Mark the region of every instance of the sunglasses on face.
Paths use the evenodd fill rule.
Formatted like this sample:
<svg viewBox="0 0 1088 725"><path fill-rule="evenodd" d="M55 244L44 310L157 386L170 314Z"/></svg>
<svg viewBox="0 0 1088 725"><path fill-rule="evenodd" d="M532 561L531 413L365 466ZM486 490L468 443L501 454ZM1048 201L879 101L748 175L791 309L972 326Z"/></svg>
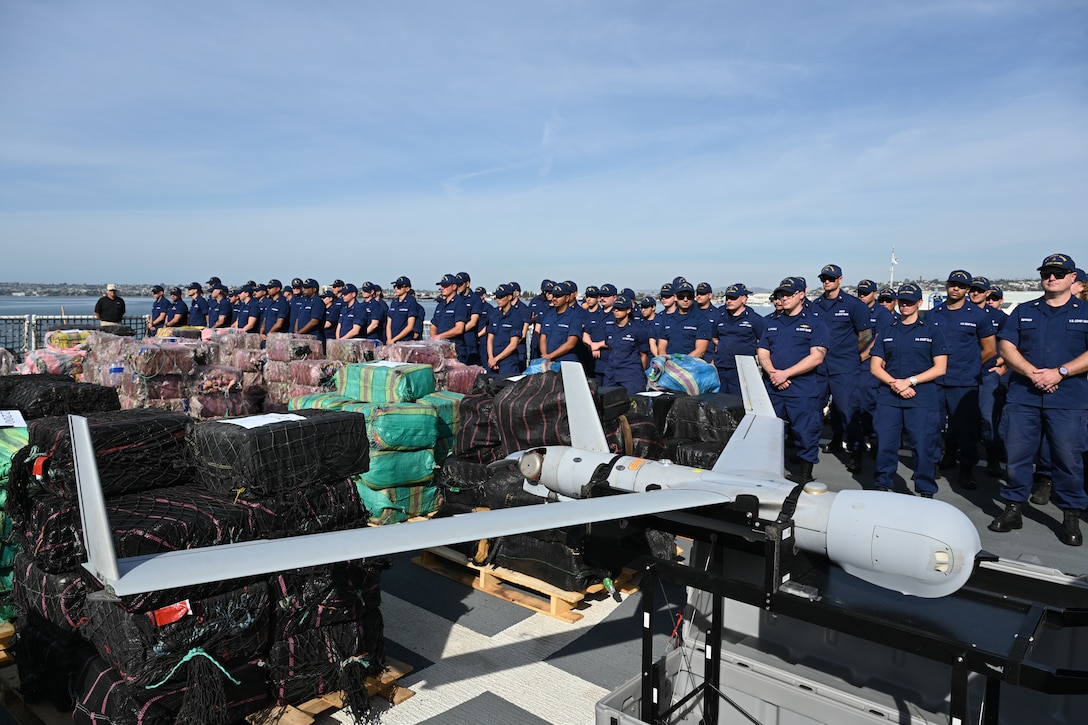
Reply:
<svg viewBox="0 0 1088 725"><path fill-rule="evenodd" d="M985 290L978 288L973 287L969 289L969 293L973 295L979 294L983 294L987 293L987 290Z"/></svg>
<svg viewBox="0 0 1088 725"><path fill-rule="evenodd" d="M693 300L695 296L691 293L684 292L686 293L679 293L676 295L677 299L684 300Z"/></svg>
<svg viewBox="0 0 1088 725"><path fill-rule="evenodd" d="M895 301L893 298L889 297L882 297L877 300L881 303L891 303Z"/></svg>
<svg viewBox="0 0 1088 725"><path fill-rule="evenodd" d="M1058 269L1040 270L1040 278L1043 280L1047 280L1052 276L1056 279L1061 280L1066 278L1071 272L1071 270Z"/></svg>
<svg viewBox="0 0 1088 725"><path fill-rule="evenodd" d="M947 288L965 289L969 289L969 285L961 283L955 282L951 282L947 284Z"/></svg>

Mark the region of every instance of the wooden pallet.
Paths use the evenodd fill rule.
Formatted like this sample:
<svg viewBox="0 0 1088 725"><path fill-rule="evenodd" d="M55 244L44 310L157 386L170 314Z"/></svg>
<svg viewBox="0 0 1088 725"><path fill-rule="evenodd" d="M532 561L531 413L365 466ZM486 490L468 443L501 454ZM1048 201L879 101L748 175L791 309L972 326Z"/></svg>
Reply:
<svg viewBox="0 0 1088 725"><path fill-rule="evenodd" d="M11 640L15 633L15 628L13 624L9 622L2 622L0 625L0 666L2 666L14 663L14 658L9 648Z"/></svg>
<svg viewBox="0 0 1088 725"><path fill-rule="evenodd" d="M595 584L582 591L569 591L561 589L541 580L513 570L501 567L476 565L465 555L446 547L436 547L423 550L421 555L412 559L413 563L448 578L531 610L572 623L579 621L584 616L574 609L582 604L587 595L598 595L605 591L603 584ZM622 575L613 582L621 593L630 594L639 590L629 582L634 572L625 569Z"/></svg>
<svg viewBox="0 0 1088 725"><path fill-rule="evenodd" d="M248 716L246 720L253 725L311 725L319 715L329 710L336 710L344 707L343 692L337 692L315 698L300 704L277 707ZM411 672L412 666L393 659L387 659L386 667L378 677L367 677L366 684L367 693L369 697L379 696L396 706L415 695L413 691L397 684L398 680Z"/></svg>

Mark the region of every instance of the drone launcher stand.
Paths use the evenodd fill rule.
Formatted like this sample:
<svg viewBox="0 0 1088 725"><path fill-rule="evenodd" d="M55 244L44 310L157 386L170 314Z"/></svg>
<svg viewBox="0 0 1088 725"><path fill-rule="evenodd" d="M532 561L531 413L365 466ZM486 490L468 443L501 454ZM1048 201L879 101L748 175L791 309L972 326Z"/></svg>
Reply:
<svg viewBox="0 0 1088 725"><path fill-rule="evenodd" d="M641 585L643 633L641 675L597 705L597 725L632 725L636 723L721 723L766 721L746 712L742 700L777 722L769 713L793 711L791 722L820 723L924 722L983 723L1045 721L1088 722L1088 583L1042 567L984 556L967 585L954 595L934 600L909 597L865 583L820 559L795 550L791 506L775 521L759 520L757 499L741 495L734 504L709 509L658 514L644 524L693 539L688 564L654 561L646 564ZM690 611L681 646L655 662L652 651L654 599L658 578L687 586Z"/></svg>

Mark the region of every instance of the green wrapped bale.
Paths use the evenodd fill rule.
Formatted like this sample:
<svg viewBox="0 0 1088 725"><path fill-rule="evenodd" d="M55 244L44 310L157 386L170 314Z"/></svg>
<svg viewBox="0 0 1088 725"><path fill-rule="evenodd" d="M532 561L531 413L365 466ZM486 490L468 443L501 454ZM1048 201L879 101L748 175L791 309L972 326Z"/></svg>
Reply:
<svg viewBox="0 0 1088 725"><path fill-rule="evenodd" d="M454 439L460 423L458 415L460 401L464 398L464 394L445 391L437 391L421 398L418 402L426 403L435 407L439 418L438 439Z"/></svg>
<svg viewBox="0 0 1088 725"><path fill-rule="evenodd" d="M380 407L380 404L374 403L366 403L355 401L351 401L350 403L346 403L341 409L342 411L347 412L362 413L368 420L373 411Z"/></svg>
<svg viewBox="0 0 1088 725"><path fill-rule="evenodd" d="M406 486L396 486L375 490L360 482L356 482L360 498L370 514L370 523L380 525L404 522L411 518L431 515L441 507L441 498L438 487L426 484Z"/></svg>
<svg viewBox="0 0 1088 725"><path fill-rule="evenodd" d="M413 402L435 391L434 369L426 365L397 363L386 361L377 362L348 365L337 372L336 383L338 393L358 401L376 403L390 403Z"/></svg>
<svg viewBox="0 0 1088 725"><path fill-rule="evenodd" d="M288 411L307 409L340 410L346 405L357 402L350 398L333 393L323 393L321 394L302 395L291 398L288 402Z"/></svg>
<svg viewBox="0 0 1088 725"><path fill-rule="evenodd" d="M411 451L435 448L438 432L438 414L434 407L425 403L400 403L378 406L367 415L367 433L371 449L377 451Z"/></svg>
<svg viewBox="0 0 1088 725"><path fill-rule="evenodd" d="M370 470L355 477L356 483L361 482L373 489L382 489L390 487L426 483L432 479L435 465L433 451L429 449L415 451L370 451Z"/></svg>
<svg viewBox="0 0 1088 725"><path fill-rule="evenodd" d="M6 487L14 453L28 444L28 428L24 427L0 428L0 487Z"/></svg>

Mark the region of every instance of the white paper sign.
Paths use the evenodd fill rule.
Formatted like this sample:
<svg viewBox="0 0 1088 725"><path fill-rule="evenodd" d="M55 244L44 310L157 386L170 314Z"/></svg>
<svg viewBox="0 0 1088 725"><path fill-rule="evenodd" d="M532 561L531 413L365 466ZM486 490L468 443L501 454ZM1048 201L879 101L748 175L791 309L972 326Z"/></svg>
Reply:
<svg viewBox="0 0 1088 725"><path fill-rule="evenodd" d="M0 428L25 428L27 425L20 411L16 410L0 410Z"/></svg>
<svg viewBox="0 0 1088 725"><path fill-rule="evenodd" d="M267 414L230 419L224 419L218 422L228 423L239 426L244 428L251 429L280 422L304 420L307 418L296 414L288 413L270 413Z"/></svg>

